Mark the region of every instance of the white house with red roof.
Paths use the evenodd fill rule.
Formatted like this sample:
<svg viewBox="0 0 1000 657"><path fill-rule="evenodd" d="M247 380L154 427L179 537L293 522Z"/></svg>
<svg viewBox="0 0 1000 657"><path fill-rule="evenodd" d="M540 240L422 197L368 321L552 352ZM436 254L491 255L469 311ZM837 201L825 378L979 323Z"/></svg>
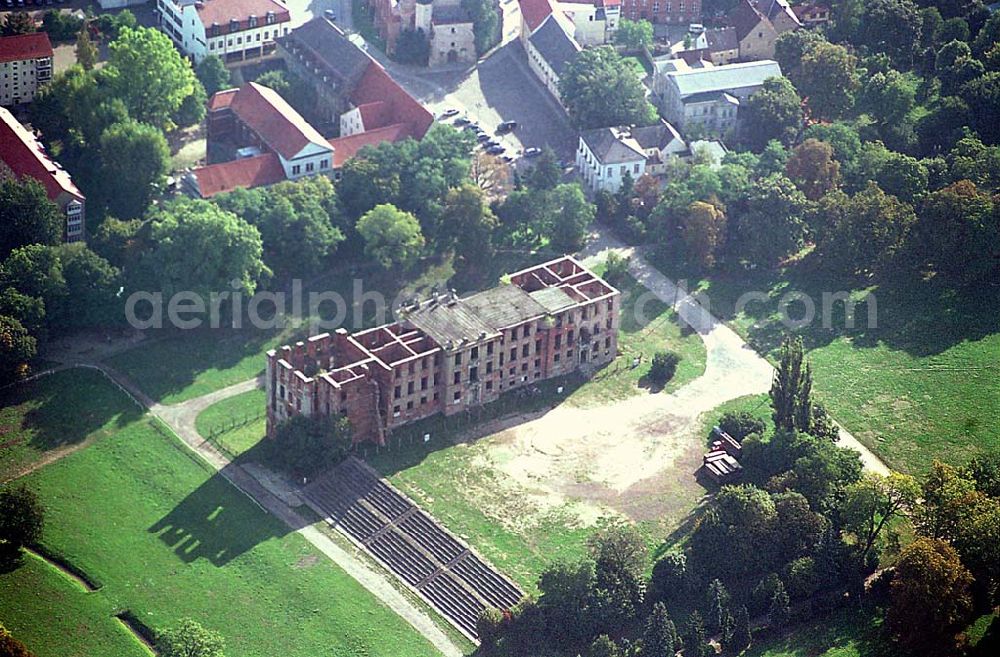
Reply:
<svg viewBox="0 0 1000 657"><path fill-rule="evenodd" d="M227 63L259 58L274 53L276 39L290 32L290 14L287 8L275 0L156 0L161 29L168 34L182 52L197 63L209 55L217 55Z"/></svg>
<svg viewBox="0 0 1000 657"><path fill-rule="evenodd" d="M194 195L206 198L238 188L252 188L313 175L332 175L366 146L412 138L421 139L433 123L433 116L390 77L383 67L354 45L336 26L322 18L315 18L282 40L282 53L293 63L298 63L306 81L343 99L334 104L345 109L339 116L340 136L330 139L324 137L273 90L254 83L216 93L208 102L207 137L211 152L226 148L236 151L236 159L195 169L185 177L185 188Z"/></svg>
<svg viewBox="0 0 1000 657"><path fill-rule="evenodd" d="M58 163L51 159L33 133L16 120L6 108L0 108L0 177L12 176L18 179L33 178L42 184L49 199L57 205L65 216L64 238L66 242L85 241L85 198L73 182L69 174Z"/></svg>
<svg viewBox="0 0 1000 657"><path fill-rule="evenodd" d="M36 32L28 34L0 37L0 106L9 106L31 102L39 88L51 81L53 50L47 32Z"/></svg>

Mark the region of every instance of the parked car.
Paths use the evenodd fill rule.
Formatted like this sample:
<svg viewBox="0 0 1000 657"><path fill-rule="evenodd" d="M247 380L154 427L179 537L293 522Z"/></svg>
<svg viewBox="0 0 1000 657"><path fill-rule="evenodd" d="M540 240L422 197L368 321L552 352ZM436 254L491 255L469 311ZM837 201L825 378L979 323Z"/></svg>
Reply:
<svg viewBox="0 0 1000 657"><path fill-rule="evenodd" d="M531 147L526 149L523 153L524 157L531 158L539 156L542 152L542 149L537 147Z"/></svg>
<svg viewBox="0 0 1000 657"><path fill-rule="evenodd" d="M495 145L493 146L489 146L486 150L487 153L498 156L504 154L505 150L503 146L499 145Z"/></svg>
<svg viewBox="0 0 1000 657"><path fill-rule="evenodd" d="M484 143L488 147L497 146L501 146L500 142L495 139L490 139Z"/></svg>
<svg viewBox="0 0 1000 657"><path fill-rule="evenodd" d="M455 119L454 124L457 126L467 126L472 122L466 117L459 117Z"/></svg>
<svg viewBox="0 0 1000 657"><path fill-rule="evenodd" d="M331 21L336 21L336 14L334 10L332 9L328 9L324 11L324 16Z"/></svg>
<svg viewBox="0 0 1000 657"><path fill-rule="evenodd" d="M441 114L442 118L448 118L456 116L460 113L458 109L452 108L447 109Z"/></svg>
<svg viewBox="0 0 1000 657"><path fill-rule="evenodd" d="M476 138L479 143L488 145L490 145L486 143L492 141L489 135L481 132L477 134Z"/></svg>
<svg viewBox="0 0 1000 657"><path fill-rule="evenodd" d="M511 163L514 161L514 157L510 155L506 154L505 154L500 158L503 162L507 163Z"/></svg>
<svg viewBox="0 0 1000 657"><path fill-rule="evenodd" d="M499 124L496 131L499 134L503 134L515 130L518 126L518 122L510 120L512 121L505 121Z"/></svg>

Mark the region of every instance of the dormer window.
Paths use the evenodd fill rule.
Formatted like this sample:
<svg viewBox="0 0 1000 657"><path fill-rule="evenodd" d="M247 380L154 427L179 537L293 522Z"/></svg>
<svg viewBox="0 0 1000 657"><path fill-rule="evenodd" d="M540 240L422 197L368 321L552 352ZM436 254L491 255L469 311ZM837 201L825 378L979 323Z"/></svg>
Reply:
<svg viewBox="0 0 1000 657"><path fill-rule="evenodd" d="M250 28L254 28L258 26L258 18L254 15L250 15L249 18L249 26Z"/></svg>
<svg viewBox="0 0 1000 657"><path fill-rule="evenodd" d="M266 24L270 25L271 24L275 23L276 19L275 13L272 11L268 11L266 15Z"/></svg>
<svg viewBox="0 0 1000 657"><path fill-rule="evenodd" d="M220 32L220 27L217 22L213 22L210 28L210 36L215 37L219 36Z"/></svg>
<svg viewBox="0 0 1000 657"><path fill-rule="evenodd" d="M230 20L229 28L230 32L239 31L240 27L240 21L234 18Z"/></svg>

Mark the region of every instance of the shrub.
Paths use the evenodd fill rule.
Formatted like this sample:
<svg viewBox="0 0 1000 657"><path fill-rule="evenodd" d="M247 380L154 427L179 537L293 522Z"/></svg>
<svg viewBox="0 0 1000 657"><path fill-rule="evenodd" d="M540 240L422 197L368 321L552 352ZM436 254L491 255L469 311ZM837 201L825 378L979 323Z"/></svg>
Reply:
<svg viewBox="0 0 1000 657"><path fill-rule="evenodd" d="M654 564L649 587L649 597L654 602L662 601L671 602L683 597L690 591L690 583L691 579L687 569L687 561L684 552L670 551Z"/></svg>
<svg viewBox="0 0 1000 657"><path fill-rule="evenodd" d="M718 425L721 430L726 433L739 442L742 442L745 437L751 434L763 435L766 428L765 422L746 411L741 411L735 412L731 411L722 415L719 421Z"/></svg>
<svg viewBox="0 0 1000 657"><path fill-rule="evenodd" d="M36 494L24 486L0 492L0 565L15 565L20 561L20 548L37 543L41 538L44 521L44 511Z"/></svg>
<svg viewBox="0 0 1000 657"><path fill-rule="evenodd" d="M677 367L680 361L680 357L675 353L668 351L660 351L653 356L649 372L650 379L657 385L664 385L672 379L676 372Z"/></svg>
<svg viewBox="0 0 1000 657"><path fill-rule="evenodd" d="M351 431L350 424L344 415L335 417L295 415L279 425L274 438L267 443L267 460L271 465L288 474L297 477L308 477L344 460L351 445Z"/></svg>
<svg viewBox="0 0 1000 657"><path fill-rule="evenodd" d="M483 650L488 652L494 647L501 637L504 617L501 611L491 607L485 609L480 615L477 621L476 629L480 639Z"/></svg>
<svg viewBox="0 0 1000 657"><path fill-rule="evenodd" d="M608 254L606 262L606 268L604 277L607 282L619 288L628 274L628 270L631 258L622 256L613 251Z"/></svg>

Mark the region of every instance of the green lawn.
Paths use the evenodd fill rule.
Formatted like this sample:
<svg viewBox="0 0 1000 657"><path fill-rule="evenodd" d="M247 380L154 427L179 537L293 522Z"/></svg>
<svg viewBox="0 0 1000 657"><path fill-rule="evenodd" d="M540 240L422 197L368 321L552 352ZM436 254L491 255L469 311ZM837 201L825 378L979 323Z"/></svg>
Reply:
<svg viewBox="0 0 1000 657"><path fill-rule="evenodd" d="M211 440L235 458L258 443L264 435L266 430L265 404L266 404L265 392L259 388L217 402L200 413L196 419L196 428L200 435Z"/></svg>
<svg viewBox="0 0 1000 657"><path fill-rule="evenodd" d="M802 291L815 300L816 322L798 330L807 346L814 373L814 392L842 424L894 468L909 472L924 472L935 457L959 464L980 449L1000 449L1000 430L989 420L1000 408L1000 387L996 383L996 367L1000 360L1000 288L986 283L976 290L956 291L934 280L918 283L907 280L887 280L864 290L848 282L832 280L809 269L808 259L778 271L714 275L709 279L700 279L670 257L660 256L657 263L667 276L689 279L690 288L708 295L713 313L727 321L759 351L773 360L781 338L790 330L778 321L781 299L787 292ZM835 293L848 290L856 300L870 290L876 297L875 323L869 326L867 304L856 306L854 329L847 326L843 303L834 303L823 326L823 293ZM754 301L737 312L737 300L748 291L764 292L764 301ZM804 306L798 301L790 306L789 314L794 320L802 317Z"/></svg>
<svg viewBox="0 0 1000 657"><path fill-rule="evenodd" d="M626 64L634 69L638 77L642 79L652 72L648 67L648 65L644 59L634 56L625 56L623 59Z"/></svg>
<svg viewBox="0 0 1000 657"><path fill-rule="evenodd" d="M706 357L704 343L697 333L681 325L675 312L629 275L619 288L622 293L620 317L619 354L615 361L596 373L593 378L569 395L568 402L582 406L599 405L660 389L651 385L647 376L652 355L661 350L673 351L681 357L675 376L662 390L672 392L704 373ZM639 367L631 368L633 359L641 356L642 362Z"/></svg>
<svg viewBox="0 0 1000 657"><path fill-rule="evenodd" d="M796 626L788 633L777 637L770 637L759 641L744 654L748 657L889 657L894 654L893 648L885 639L881 631L882 615L877 611L863 607L839 609L828 615L823 614Z"/></svg>
<svg viewBox="0 0 1000 657"><path fill-rule="evenodd" d="M35 556L27 555L23 565L14 572L0 575L0 622L40 657L50 655L64 657L93 657L98 654L119 657L148 657L150 653L114 616L115 611L106 596L100 591L88 592L53 567Z"/></svg>
<svg viewBox="0 0 1000 657"><path fill-rule="evenodd" d="M264 371L266 351L284 342L278 333L245 329L240 331L228 330L212 330L184 333L168 337L128 350L108 359L108 364L135 382L153 400L167 404L179 403L254 377Z"/></svg>
<svg viewBox="0 0 1000 657"><path fill-rule="evenodd" d="M183 448L174 438L165 437L151 420L144 419L24 478L26 483L40 494L48 513L44 545L103 585L99 592L110 612L129 608L148 626L161 629L189 616L224 635L230 655L359 655L434 655L434 650L408 625L317 552L302 538L266 513ZM63 657L63 631L47 619L63 607L61 596L47 594L32 599L36 612L10 628L43 657ZM0 618L17 618L30 597L49 590L27 570L0 576ZM117 657L124 654L113 645L100 642L88 646L87 655ZM30 585L14 585L15 578L28 578Z"/></svg>
<svg viewBox="0 0 1000 657"><path fill-rule="evenodd" d="M402 445L376 455L369 452L368 462L447 527L452 532L466 540L503 572L529 591L535 590L538 575L550 563L560 560L575 560L585 555L585 541L594 528L581 526L569 509L561 508L540 517L516 495L503 493L507 489L495 470L481 463L477 457L481 443L441 447L440 432L431 434L436 438L426 447L418 432L402 436Z"/></svg>
<svg viewBox="0 0 1000 657"><path fill-rule="evenodd" d="M139 416L140 410L103 377L102 373L89 369L77 368L56 373L31 382L0 391L0 482L10 479L55 450L71 448L80 444L89 437L97 437L107 435Z"/></svg>

